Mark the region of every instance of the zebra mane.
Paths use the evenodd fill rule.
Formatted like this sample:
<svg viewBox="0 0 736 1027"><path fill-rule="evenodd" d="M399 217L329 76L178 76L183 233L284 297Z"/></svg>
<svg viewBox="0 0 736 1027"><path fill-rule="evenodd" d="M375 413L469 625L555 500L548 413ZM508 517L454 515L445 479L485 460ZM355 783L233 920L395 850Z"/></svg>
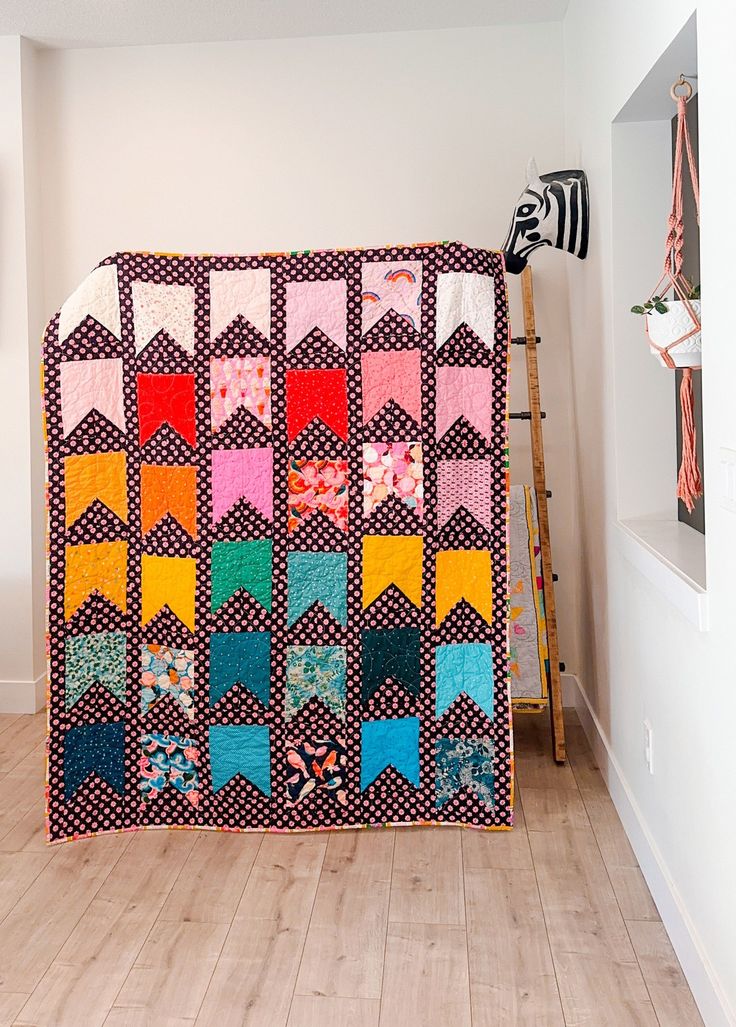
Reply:
<svg viewBox="0 0 736 1027"><path fill-rule="evenodd" d="M589 200L587 176L583 170L562 170L539 175L535 161L532 157L527 167L527 184L516 205L507 236L502 247L508 272L518 275L526 266L530 255L535 249L546 245L569 252L581 259L587 256L589 237Z"/></svg>

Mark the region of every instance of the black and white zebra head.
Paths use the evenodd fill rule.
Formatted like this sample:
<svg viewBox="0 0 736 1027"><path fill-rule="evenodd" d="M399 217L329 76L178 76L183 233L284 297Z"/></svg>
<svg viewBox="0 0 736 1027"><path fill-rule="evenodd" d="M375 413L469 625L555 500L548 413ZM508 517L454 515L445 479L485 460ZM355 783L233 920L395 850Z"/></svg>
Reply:
<svg viewBox="0 0 736 1027"><path fill-rule="evenodd" d="M527 169L527 186L517 202L507 237L502 247L506 260L506 269L515 275L524 270L531 252L545 245L568 251L583 260L587 255L589 232L589 203L587 178L583 170L566 170L539 175L535 160L530 159Z"/></svg>

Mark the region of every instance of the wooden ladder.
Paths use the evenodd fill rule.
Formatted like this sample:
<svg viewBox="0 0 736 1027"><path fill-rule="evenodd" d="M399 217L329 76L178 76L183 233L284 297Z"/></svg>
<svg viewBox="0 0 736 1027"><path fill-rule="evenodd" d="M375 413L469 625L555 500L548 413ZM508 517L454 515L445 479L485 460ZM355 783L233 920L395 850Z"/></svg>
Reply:
<svg viewBox="0 0 736 1027"><path fill-rule="evenodd" d="M552 740L552 754L556 762L563 763L566 759L566 749L562 699L554 582L548 510L548 494L546 480L538 367L536 323L534 305L532 271L528 264L521 274L524 332L524 343L528 392L534 487L537 504L542 570L542 578L548 649L548 690Z"/></svg>

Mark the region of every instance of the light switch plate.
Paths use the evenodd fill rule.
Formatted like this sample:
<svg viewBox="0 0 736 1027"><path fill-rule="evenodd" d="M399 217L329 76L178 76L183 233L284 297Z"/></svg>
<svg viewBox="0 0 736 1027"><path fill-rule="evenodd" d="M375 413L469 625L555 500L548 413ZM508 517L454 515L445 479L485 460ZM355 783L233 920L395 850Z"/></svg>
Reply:
<svg viewBox="0 0 736 1027"><path fill-rule="evenodd" d="M736 513L736 450L720 447L720 467L721 471L720 494L720 505L731 512Z"/></svg>
<svg viewBox="0 0 736 1027"><path fill-rule="evenodd" d="M653 751L653 730L650 722L644 719L644 751L645 761L650 774L654 774Z"/></svg>

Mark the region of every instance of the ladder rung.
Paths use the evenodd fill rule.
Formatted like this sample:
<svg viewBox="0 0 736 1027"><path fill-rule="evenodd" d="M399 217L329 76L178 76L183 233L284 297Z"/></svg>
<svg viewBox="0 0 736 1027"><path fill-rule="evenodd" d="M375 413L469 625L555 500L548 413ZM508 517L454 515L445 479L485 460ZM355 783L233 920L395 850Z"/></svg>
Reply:
<svg viewBox="0 0 736 1027"><path fill-rule="evenodd" d="M532 415L530 411L521 411L517 412L513 412L509 414L510 419L519 420L531 420ZM540 419L546 419L546 412L540 411Z"/></svg>
<svg viewBox="0 0 736 1027"><path fill-rule="evenodd" d="M511 342L514 345L526 345L527 341L525 335L520 337L512 337ZM541 337L535 336L536 343L537 345L541 344Z"/></svg>

